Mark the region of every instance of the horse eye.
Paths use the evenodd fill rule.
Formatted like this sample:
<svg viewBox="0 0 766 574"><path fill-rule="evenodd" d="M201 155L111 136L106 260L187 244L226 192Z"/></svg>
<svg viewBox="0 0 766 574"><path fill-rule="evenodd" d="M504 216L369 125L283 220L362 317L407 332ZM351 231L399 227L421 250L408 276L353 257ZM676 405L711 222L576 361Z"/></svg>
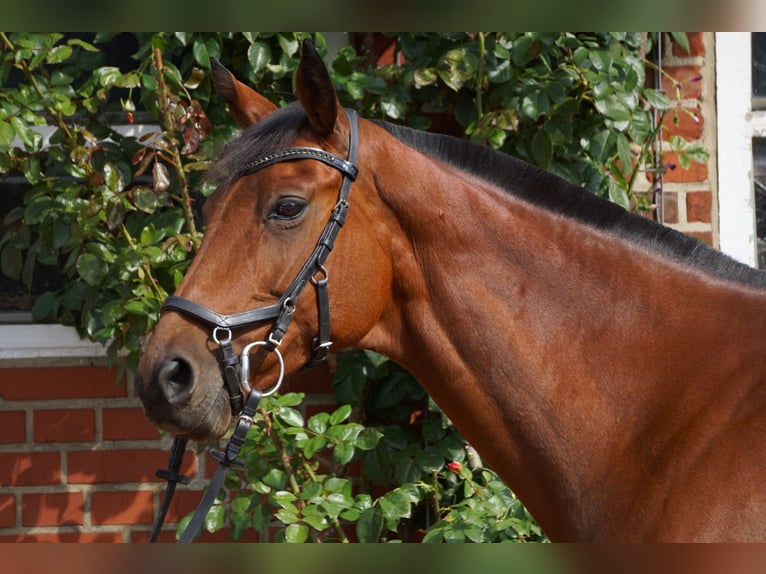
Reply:
<svg viewBox="0 0 766 574"><path fill-rule="evenodd" d="M305 209L306 203L304 200L294 197L283 197L278 200L274 207L270 217L275 219L286 220L290 220L295 219L301 215Z"/></svg>

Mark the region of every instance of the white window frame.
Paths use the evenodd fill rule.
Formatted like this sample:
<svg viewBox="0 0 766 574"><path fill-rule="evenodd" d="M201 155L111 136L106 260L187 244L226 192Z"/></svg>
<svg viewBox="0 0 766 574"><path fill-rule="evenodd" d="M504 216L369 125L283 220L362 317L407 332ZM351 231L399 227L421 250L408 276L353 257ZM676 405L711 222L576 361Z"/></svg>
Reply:
<svg viewBox="0 0 766 574"><path fill-rule="evenodd" d="M716 60L717 132L719 227L720 249L734 258L753 267L757 266L758 255L756 229L753 158L752 141L754 137L766 137L766 111L753 111L752 106L752 63L751 32L720 32L715 34Z"/></svg>

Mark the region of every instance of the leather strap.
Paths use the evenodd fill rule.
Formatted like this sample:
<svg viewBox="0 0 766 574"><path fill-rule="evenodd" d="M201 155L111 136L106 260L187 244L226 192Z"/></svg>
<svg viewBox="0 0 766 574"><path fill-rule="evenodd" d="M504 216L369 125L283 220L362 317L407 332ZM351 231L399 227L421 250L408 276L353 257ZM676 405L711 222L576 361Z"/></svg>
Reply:
<svg viewBox="0 0 766 574"><path fill-rule="evenodd" d="M213 326L232 329L245 326L265 320L276 318L280 313L282 304L281 299L273 304L230 315L222 315L199 304L184 298L170 295L164 302L161 308L161 312L174 310L194 317Z"/></svg>
<svg viewBox="0 0 766 574"><path fill-rule="evenodd" d="M231 467L244 468L244 461L238 457L239 452L245 441L247 433L253 423L252 419L262 396L258 390L251 390L246 400L234 431L224 449L209 451L210 456L219 462L218 466L197 509L178 540L179 543L187 543L192 541L199 532L210 509L214 503L218 494L224 485L224 481Z"/></svg>
<svg viewBox="0 0 766 574"><path fill-rule="evenodd" d="M167 484L164 498L154 522L152 530L149 539L150 544L156 542L164 521L178 483L186 485L190 482L190 478L180 473L186 446L188 441L185 439L176 437L173 442L170 453L168 464L168 470L159 469L156 473L158 477L166 480Z"/></svg>
<svg viewBox="0 0 766 574"><path fill-rule="evenodd" d="M286 161L309 159L315 159L339 170L352 180L355 180L358 174L358 170L352 160L347 161L319 148L307 147L293 147L262 155L245 165L239 173L239 177L243 177L259 171L268 166Z"/></svg>

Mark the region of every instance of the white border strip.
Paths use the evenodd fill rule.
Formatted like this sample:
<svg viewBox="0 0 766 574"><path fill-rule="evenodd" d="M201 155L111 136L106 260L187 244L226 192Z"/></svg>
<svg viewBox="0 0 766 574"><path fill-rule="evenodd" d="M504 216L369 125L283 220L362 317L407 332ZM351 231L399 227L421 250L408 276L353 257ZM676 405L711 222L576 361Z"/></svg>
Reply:
<svg viewBox="0 0 766 574"><path fill-rule="evenodd" d="M716 78L717 94L719 229L721 250L738 260L752 266L756 266L757 252L755 221L755 202L753 190L753 170L752 147L753 128L750 123L751 109L751 33L733 32L715 33L716 45Z"/></svg>
<svg viewBox="0 0 766 574"><path fill-rule="evenodd" d="M100 344L81 339L74 328L58 324L28 324L24 325L0 325L0 368L22 366L52 366L105 364L106 348Z"/></svg>

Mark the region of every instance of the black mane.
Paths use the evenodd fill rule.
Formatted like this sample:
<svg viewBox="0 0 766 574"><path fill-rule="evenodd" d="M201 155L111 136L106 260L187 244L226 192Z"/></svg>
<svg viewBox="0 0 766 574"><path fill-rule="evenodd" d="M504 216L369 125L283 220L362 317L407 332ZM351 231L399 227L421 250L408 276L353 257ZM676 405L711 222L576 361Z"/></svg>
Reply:
<svg viewBox="0 0 766 574"><path fill-rule="evenodd" d="M427 155L487 181L530 203L566 217L574 219L583 224L603 230L723 279L766 288L766 274L739 262L694 238L625 210L619 206L526 162L484 146L449 136L416 130L382 121L375 122L403 143Z"/></svg>
<svg viewBox="0 0 766 574"><path fill-rule="evenodd" d="M582 223L608 232L696 268L719 278L766 288L766 274L740 263L700 241L640 216L628 212L616 205L535 166L506 154L454 137L416 130L382 121L374 121L401 142L425 154L487 181L530 203ZM307 124L307 116L298 102L293 102L269 115L254 125L243 130L239 137L227 144L219 159L210 171L208 177L221 182L229 182L236 178L243 167L262 154L289 146Z"/></svg>
<svg viewBox="0 0 766 574"><path fill-rule="evenodd" d="M289 147L299 134L302 129L308 125L308 119L303 109L298 102L293 102L275 111L256 123L242 130L239 136L227 144L217 160L208 173L207 178L218 183L229 183L238 177L244 166L266 153Z"/></svg>

